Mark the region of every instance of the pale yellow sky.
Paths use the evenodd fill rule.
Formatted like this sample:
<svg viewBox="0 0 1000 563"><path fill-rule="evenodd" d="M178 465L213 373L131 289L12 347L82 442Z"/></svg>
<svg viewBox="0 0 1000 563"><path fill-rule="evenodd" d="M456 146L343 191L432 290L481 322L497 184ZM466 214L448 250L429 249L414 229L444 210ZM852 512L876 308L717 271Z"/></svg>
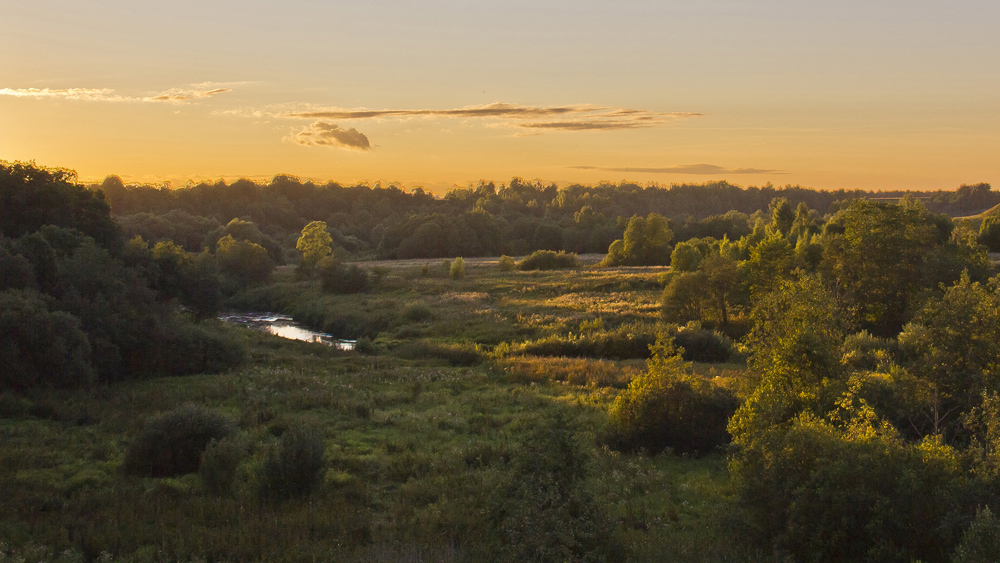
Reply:
<svg viewBox="0 0 1000 563"><path fill-rule="evenodd" d="M1000 178L1000 39L993 28L1000 15L996 2L735 2L511 2L487 4L451 1L342 3L300 2L289 8L276 2L178 2L152 7L121 1L40 0L30 3L6 3L0 29L0 158L76 169L85 181L116 173L128 181L148 182L256 178L286 173L316 180L397 182L441 190L483 179L504 182L515 176L560 183L628 180L663 184L725 180L741 185L794 184L823 189L943 189Z"/></svg>

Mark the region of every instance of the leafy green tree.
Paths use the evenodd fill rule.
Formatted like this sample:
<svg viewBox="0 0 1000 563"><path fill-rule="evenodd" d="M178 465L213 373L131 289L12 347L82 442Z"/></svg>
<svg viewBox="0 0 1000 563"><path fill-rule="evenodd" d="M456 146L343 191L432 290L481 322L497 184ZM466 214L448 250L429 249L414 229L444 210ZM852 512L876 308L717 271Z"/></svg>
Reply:
<svg viewBox="0 0 1000 563"><path fill-rule="evenodd" d="M0 236L0 291L7 289L37 289L37 285L32 264L28 259L12 251L9 247L8 240Z"/></svg>
<svg viewBox="0 0 1000 563"><path fill-rule="evenodd" d="M610 407L605 441L616 449L632 451L644 450L654 454L669 448L685 453L706 453L729 442L729 436L726 430L726 422L736 408L735 398L703 379L691 374L691 363L682 359L683 351L674 347L673 338L661 333L651 348L653 355L647 362L647 370L633 379L626 390L619 395Z"/></svg>
<svg viewBox="0 0 1000 563"><path fill-rule="evenodd" d="M1000 252L1000 215L992 215L983 220L979 233L979 242L984 245L992 252Z"/></svg>
<svg viewBox="0 0 1000 563"><path fill-rule="evenodd" d="M819 232L819 228L811 216L809 207L805 202L801 202L796 209L794 220L789 231L789 237L797 241L803 238L808 238Z"/></svg>
<svg viewBox="0 0 1000 563"><path fill-rule="evenodd" d="M672 276L661 297L665 321L682 324L692 321L702 321L705 307L705 290L706 282L704 274L700 272L682 272Z"/></svg>
<svg viewBox="0 0 1000 563"><path fill-rule="evenodd" d="M909 356L908 369L927 385L925 417L930 423L933 435L943 432L977 404L983 392L1000 392L1000 278L994 278L988 285L972 282L967 274L946 290L942 298L930 300L899 336L900 347Z"/></svg>
<svg viewBox="0 0 1000 563"><path fill-rule="evenodd" d="M949 515L960 508L961 465L956 450L930 439L913 446L902 441L891 425L885 424L863 402L852 406L846 401L834 421L805 412L782 424L768 428L755 442L740 449L730 462L730 473L737 505L744 511L747 535L761 551L775 554L774 560L827 562L854 561L945 561L954 541L948 525Z"/></svg>
<svg viewBox="0 0 1000 563"><path fill-rule="evenodd" d="M319 260L332 253L332 237L328 231L326 223L322 221L312 221L302 229L301 235L296 244L296 248L302 255L299 266L302 272L311 273Z"/></svg>
<svg viewBox="0 0 1000 563"><path fill-rule="evenodd" d="M977 512L975 519L965 533L950 559L950 563L984 563L996 561L1000 561L1000 521L993 514L987 506Z"/></svg>
<svg viewBox="0 0 1000 563"><path fill-rule="evenodd" d="M751 298L763 295L773 290L781 281L791 279L793 275L793 270L796 264L794 251L787 238L783 237L776 233L772 233L754 247L744 267L748 288Z"/></svg>
<svg viewBox="0 0 1000 563"><path fill-rule="evenodd" d="M670 258L670 245L673 235L669 222L665 217L655 213L650 213L646 218L636 215L629 220L622 239L617 240L609 247L608 254L601 264L605 266L633 266L666 265Z"/></svg>
<svg viewBox="0 0 1000 563"><path fill-rule="evenodd" d="M771 220L769 226L769 230L782 236L789 236L796 219L796 213L793 209L787 198L781 197L772 199L769 208Z"/></svg>
<svg viewBox="0 0 1000 563"><path fill-rule="evenodd" d="M3 337L0 341L0 388L22 390L36 386L49 387L69 387L82 385L92 381L93 373L90 365L91 353L90 343L80 327L80 320L68 313L49 308L51 301L32 291L10 289L0 292L0 333Z"/></svg>
<svg viewBox="0 0 1000 563"><path fill-rule="evenodd" d="M675 272L691 272L697 270L703 258L702 254L695 245L688 242L678 242L675 246L671 255L670 262L671 270Z"/></svg>
<svg viewBox="0 0 1000 563"><path fill-rule="evenodd" d="M38 231L45 225L73 228L96 240L101 246L116 250L122 242L120 229L110 216L110 209L102 191L88 189L75 183L76 175L71 170L40 167L31 162L0 162L0 232L9 237L18 237Z"/></svg>
<svg viewBox="0 0 1000 563"><path fill-rule="evenodd" d="M942 241L942 232L926 211L919 208L907 208L889 203L864 200L856 200L834 221L843 229L842 234L827 237L824 255L825 269L843 296L849 319L858 326L880 336L893 336L902 326L910 299L918 291L921 269L929 252Z"/></svg>
<svg viewBox="0 0 1000 563"><path fill-rule="evenodd" d="M846 388L847 379L841 363L844 334L841 326L836 298L819 276L810 274L797 279L784 281L773 291L759 298L750 314L752 329L745 340L751 352L747 382L751 388L743 391L749 396L730 422L729 429L737 443L744 445L751 443L759 434L774 425L782 423L803 412L822 414L830 410Z"/></svg>
<svg viewBox="0 0 1000 563"><path fill-rule="evenodd" d="M262 246L245 240L236 241L231 235L227 235L219 240L216 258L223 273L239 285L262 283L267 280L274 268L274 264L267 252Z"/></svg>

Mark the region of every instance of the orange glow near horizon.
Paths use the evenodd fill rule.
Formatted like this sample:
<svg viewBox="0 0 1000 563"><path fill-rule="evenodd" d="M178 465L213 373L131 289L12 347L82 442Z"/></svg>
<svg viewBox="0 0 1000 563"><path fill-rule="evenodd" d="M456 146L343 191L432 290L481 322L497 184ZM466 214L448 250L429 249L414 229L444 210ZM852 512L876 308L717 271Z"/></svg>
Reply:
<svg viewBox="0 0 1000 563"><path fill-rule="evenodd" d="M819 189L952 189L964 183L996 182L1000 176L1000 71L1000 41L989 25L1000 16L999 6L976 2L960 6L917 6L898 0L873 5L852 0L834 7L795 5L769 0L749 6L720 2L611 6L595 2L541 2L510 8L473 6L448 0L413 7L378 1L358 7L306 1L294 12L268 0L236 15L222 6L182 2L124 12L54 0L10 7L0 45L7 59L0 73L0 158L75 169L84 182L116 174L128 182L162 184L250 178L262 182L281 172L320 182L398 184L439 193L485 180L503 183L515 176L563 185L626 181L667 185L725 180L738 185L798 185ZM338 22L326 35L305 33L323 21ZM172 33L160 36L141 31L169 21Z"/></svg>

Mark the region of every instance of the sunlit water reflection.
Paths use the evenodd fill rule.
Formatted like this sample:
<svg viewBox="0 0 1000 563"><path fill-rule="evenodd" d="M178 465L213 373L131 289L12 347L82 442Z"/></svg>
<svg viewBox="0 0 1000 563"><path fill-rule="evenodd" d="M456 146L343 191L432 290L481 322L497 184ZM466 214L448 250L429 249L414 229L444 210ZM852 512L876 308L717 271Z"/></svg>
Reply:
<svg viewBox="0 0 1000 563"><path fill-rule="evenodd" d="M354 350L357 341L351 340L337 339L331 335L310 330L297 325L290 317L269 313L241 313L220 316L222 320L239 324L252 328L265 331L284 338L327 345L343 350Z"/></svg>

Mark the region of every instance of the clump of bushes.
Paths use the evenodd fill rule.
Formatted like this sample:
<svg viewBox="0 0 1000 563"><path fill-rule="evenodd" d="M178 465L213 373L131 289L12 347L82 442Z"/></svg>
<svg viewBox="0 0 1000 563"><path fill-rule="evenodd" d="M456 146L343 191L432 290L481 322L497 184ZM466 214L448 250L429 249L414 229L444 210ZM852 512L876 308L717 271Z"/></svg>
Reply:
<svg viewBox="0 0 1000 563"><path fill-rule="evenodd" d="M528 357L516 356L498 359L497 366L505 379L522 383L537 382L564 381L574 385L597 387L625 388L639 368L630 367L624 368L608 361L577 358Z"/></svg>
<svg viewBox="0 0 1000 563"><path fill-rule="evenodd" d="M486 502L485 513L486 530L482 541L472 549L484 551L482 559L503 562L538 561L608 561L629 559L611 532L613 526L585 485L591 467L566 418L559 412L555 417L536 419L523 429L523 438L514 450L509 462L502 464Z"/></svg>
<svg viewBox="0 0 1000 563"><path fill-rule="evenodd" d="M685 362L668 335L658 339L645 372L636 376L610 407L607 427L600 440L613 449L621 451L643 451L653 454L669 449L679 453L703 454L729 442L727 423L739 404L731 393L690 373L690 363Z"/></svg>
<svg viewBox="0 0 1000 563"><path fill-rule="evenodd" d="M506 255L502 255L498 262L498 269L502 272L509 272L514 270L517 265L515 260L511 257Z"/></svg>
<svg viewBox="0 0 1000 563"><path fill-rule="evenodd" d="M354 264L346 266L338 259L332 256L327 256L320 260L316 267L323 291L328 293L343 294L359 293L368 290L372 283L371 276L368 271L361 268Z"/></svg>
<svg viewBox="0 0 1000 563"><path fill-rule="evenodd" d="M580 266L580 262L578 256L574 253L568 253L564 251L557 252L546 250L539 250L526 257L517 264L517 268L523 271L534 270L546 270L575 268Z"/></svg>
<svg viewBox="0 0 1000 563"><path fill-rule="evenodd" d="M322 480L327 464L323 437L316 424L300 420L283 429L275 448L269 450L260 468L261 495L268 499L281 500L308 496Z"/></svg>
<svg viewBox="0 0 1000 563"><path fill-rule="evenodd" d="M419 323L430 320L434 318L434 314L431 308L426 302L421 301L417 301L407 305L403 312L403 319L409 322Z"/></svg>
<svg viewBox="0 0 1000 563"><path fill-rule="evenodd" d="M583 334L553 335L532 341L524 342L511 347L511 353L528 355L603 358L618 360L644 358L649 357L649 347L656 342L656 330L653 326L637 324L625 324L611 330L590 332Z"/></svg>
<svg viewBox="0 0 1000 563"><path fill-rule="evenodd" d="M894 360L900 355L899 343L893 339L882 338L871 335L866 329L861 332L847 336L844 341L843 362L855 369L873 370Z"/></svg>
<svg viewBox="0 0 1000 563"><path fill-rule="evenodd" d="M393 351L394 355L401 358L418 360L423 359L442 359L455 366L469 366L479 364L483 358L482 352L478 345L471 343L449 344L441 344L425 340L414 340L399 345Z"/></svg>
<svg viewBox="0 0 1000 563"><path fill-rule="evenodd" d="M247 455L248 447L237 433L223 438L211 440L202 454L199 472L206 489L214 494L224 494L230 491L235 480L239 465Z"/></svg>
<svg viewBox="0 0 1000 563"><path fill-rule="evenodd" d="M147 421L139 433L128 446L123 465L124 472L134 475L157 477L175 476L198 471L204 450L214 440L222 440L235 432L235 422L220 413L192 404L188 404L171 411L155 416Z"/></svg>
<svg viewBox="0 0 1000 563"><path fill-rule="evenodd" d="M699 322L695 321L673 331L675 345L682 349L684 360L689 361L713 363L724 362L733 358L737 353L734 344L730 338L713 330L703 328Z"/></svg>
<svg viewBox="0 0 1000 563"><path fill-rule="evenodd" d="M465 271L464 259L461 257L456 257L450 265L449 270L449 276L453 279L461 279L464 277Z"/></svg>
<svg viewBox="0 0 1000 563"><path fill-rule="evenodd" d="M180 318L173 318L160 343L159 353L162 357L161 364L165 373L175 375L202 373L219 373L238 365L246 358L246 347L234 329L221 321L207 320L200 323L192 323Z"/></svg>

